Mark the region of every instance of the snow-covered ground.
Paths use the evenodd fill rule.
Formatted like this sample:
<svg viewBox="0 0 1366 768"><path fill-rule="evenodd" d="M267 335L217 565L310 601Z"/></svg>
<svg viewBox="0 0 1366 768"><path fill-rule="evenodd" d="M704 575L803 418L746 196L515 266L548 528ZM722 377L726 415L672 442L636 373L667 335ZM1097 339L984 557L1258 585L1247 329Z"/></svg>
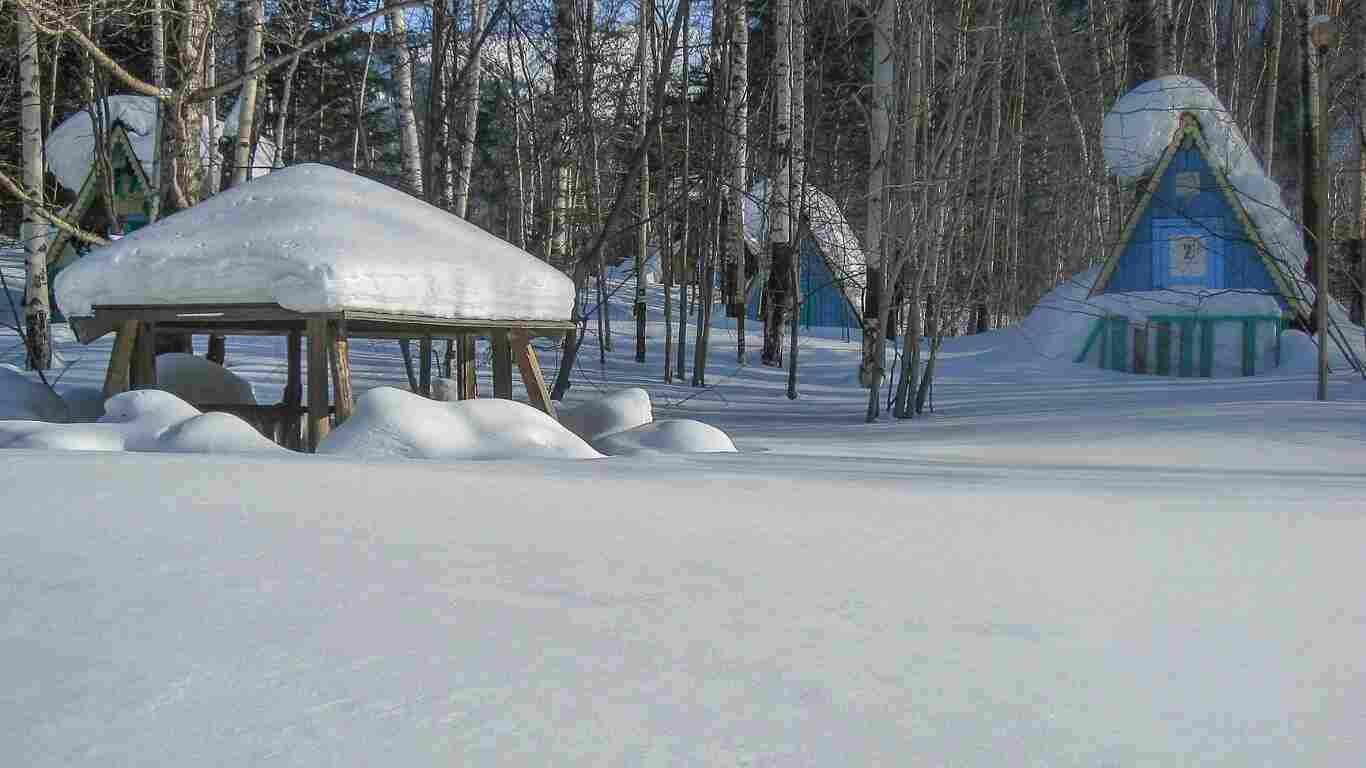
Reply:
<svg viewBox="0 0 1366 768"><path fill-rule="evenodd" d="M785 372L758 366L759 334L749 334L752 365L735 364L733 330L715 328L707 389L661 384L663 324L654 321L648 363L637 366L626 334L602 366L589 340L568 405L634 385L649 390L656 419L693 418L725 430L740 453L481 462L123 453L0 451L0 678L0 740L12 765L447 765L454 764L797 765L1359 765L1366 754L1366 603L1359 594L1366 527L1366 385L1350 374L1333 377L1330 403L1315 403L1311 368L1292 354L1283 369L1250 379L1183 380L1127 375L1073 365L1025 327L947 341L931 413L911 421L862 424L866 393L856 385L858 342L812 337L801 343L801 399L784 397ZM264 403L276 402L284 379L283 344L272 339L229 338L228 363ZM82 347L63 334L58 388L100 386L109 340ZM395 343L354 343L356 390L404 383ZM21 363L12 333L5 333L0 363Z"/></svg>

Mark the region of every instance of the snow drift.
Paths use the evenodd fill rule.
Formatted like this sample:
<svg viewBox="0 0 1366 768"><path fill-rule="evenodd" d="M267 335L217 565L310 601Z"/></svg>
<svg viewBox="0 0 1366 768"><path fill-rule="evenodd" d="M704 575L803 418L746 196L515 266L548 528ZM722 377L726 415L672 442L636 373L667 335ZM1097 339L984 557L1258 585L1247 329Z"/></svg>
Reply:
<svg viewBox="0 0 1366 768"><path fill-rule="evenodd" d="M0 421L0 448L100 451L133 451L199 453L287 453L239 418L228 414L215 413L205 414L172 394L157 390L139 390L116 395L105 402L105 414L96 423L54 424L35 421Z"/></svg>
<svg viewBox="0 0 1366 768"><path fill-rule="evenodd" d="M649 394L642 388L625 388L561 413L560 422L598 450L609 455L629 455L647 453L735 452L735 445L722 430L695 420L679 419L655 421Z"/></svg>
<svg viewBox="0 0 1366 768"><path fill-rule="evenodd" d="M594 447L610 455L629 455L649 453L735 453L736 449L733 442L722 430L699 421L687 419L670 419L657 421L602 437L593 443Z"/></svg>
<svg viewBox="0 0 1366 768"><path fill-rule="evenodd" d="M323 439L317 453L369 459L404 458L463 460L551 458L585 459L601 457L588 444L543 412L522 403L500 399L479 399L454 402L435 401L393 387L378 387L357 398L354 415Z"/></svg>
<svg viewBox="0 0 1366 768"><path fill-rule="evenodd" d="M56 281L57 302L68 316L88 316L95 304L200 303L273 303L298 312L369 310L450 318L560 320L569 318L574 296L572 280L530 254L464 220L383 184L322 165L306 164L283 169L217 195L96 250L60 274Z"/></svg>
<svg viewBox="0 0 1366 768"><path fill-rule="evenodd" d="M0 364L0 420L22 419L49 422L65 422L68 418L68 407L60 397L39 381L33 380L15 366Z"/></svg>

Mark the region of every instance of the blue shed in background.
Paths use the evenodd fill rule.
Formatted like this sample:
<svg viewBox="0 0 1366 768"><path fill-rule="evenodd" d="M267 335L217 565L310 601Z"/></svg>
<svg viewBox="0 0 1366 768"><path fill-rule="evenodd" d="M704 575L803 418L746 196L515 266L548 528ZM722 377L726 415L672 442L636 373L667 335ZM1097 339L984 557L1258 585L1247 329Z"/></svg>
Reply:
<svg viewBox="0 0 1366 768"><path fill-rule="evenodd" d="M800 323L802 327L842 328L848 331L861 328L856 309L847 297L847 292L830 267L820 246L813 237L807 236L799 243ZM746 316L748 320L763 321L763 299L767 273L762 271L750 282L746 304Z"/></svg>
<svg viewBox="0 0 1366 768"><path fill-rule="evenodd" d="M1093 360L1102 367L1133 372L1188 376L1213 376L1215 348L1242 348L1241 373L1248 376L1277 363L1279 333L1285 322L1308 317L1308 308L1293 287L1291 280L1268 249L1221 169L1213 161L1196 116L1184 113L1174 136L1146 185L1146 190L1091 289L1090 296L1168 291L1199 298L1217 291L1274 297L1281 314L1213 314L1199 310L1199 301L1183 309L1176 307L1145 316L1113 314L1098 319L1076 361Z"/></svg>

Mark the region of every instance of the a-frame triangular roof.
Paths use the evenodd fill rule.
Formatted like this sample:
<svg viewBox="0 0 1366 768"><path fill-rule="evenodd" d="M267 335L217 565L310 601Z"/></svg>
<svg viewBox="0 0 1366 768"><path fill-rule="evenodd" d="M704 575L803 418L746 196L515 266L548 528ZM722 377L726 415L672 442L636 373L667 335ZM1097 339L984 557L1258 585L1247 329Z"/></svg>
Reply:
<svg viewBox="0 0 1366 768"><path fill-rule="evenodd" d="M1213 175L1219 193L1231 209L1240 228L1291 310L1300 317L1307 319L1312 311L1312 297L1306 297L1286 265L1272 253L1244 207L1221 165L1213 160L1213 154L1203 136L1197 116L1183 112L1178 126L1153 172L1145 181L1142 197L1128 218L1120 237L1110 252L1088 296L1094 296L1104 291L1136 233L1139 222L1152 205L1154 198L1176 155L1183 147L1192 146L1199 154Z"/></svg>
<svg viewBox="0 0 1366 768"><path fill-rule="evenodd" d="M109 145L110 157L114 156L116 147L122 150L129 166L145 189L150 191L156 189L134 149L126 126L120 121L115 121L109 131ZM73 224L78 224L95 200L98 189L98 169L92 161L90 169L78 193L77 198L63 213L63 218ZM64 249L71 236L67 230L57 230L48 251L48 260L50 264L59 260Z"/></svg>

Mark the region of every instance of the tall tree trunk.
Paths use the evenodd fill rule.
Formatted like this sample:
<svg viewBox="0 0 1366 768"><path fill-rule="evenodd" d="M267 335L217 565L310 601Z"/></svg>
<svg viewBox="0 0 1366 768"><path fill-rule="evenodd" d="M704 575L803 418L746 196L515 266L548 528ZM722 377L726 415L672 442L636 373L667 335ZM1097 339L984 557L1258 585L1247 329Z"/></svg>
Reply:
<svg viewBox="0 0 1366 768"><path fill-rule="evenodd" d="M650 230L650 182L648 154L639 179L638 197L639 217L635 258L635 290L633 304L633 312L635 320L635 361L643 364L646 359L646 278ZM643 144L647 142L646 127L650 95L649 85L652 78L650 37L654 12L652 0L640 0L640 13L638 35L638 52L639 66L637 96L639 104L637 124L637 144Z"/></svg>
<svg viewBox="0 0 1366 768"><path fill-rule="evenodd" d="M792 233L792 215L789 201L794 197L791 182L792 128L792 29L790 0L776 0L771 5L775 37L775 47L772 67L775 84L773 102L775 140L773 146L775 173L768 183L768 215L770 251L768 278L765 285L763 340L761 362L766 366L783 367L784 316L789 300L789 287L796 243Z"/></svg>
<svg viewBox="0 0 1366 768"><path fill-rule="evenodd" d="M393 76L395 83L397 119L400 145L402 172L402 182L406 191L415 196L422 197L424 193L420 145L417 128L413 79L413 57L408 44L406 22L403 8L396 8L386 2L390 6L387 15L393 58Z"/></svg>
<svg viewBox="0 0 1366 768"><path fill-rule="evenodd" d="M1275 171L1276 129L1278 106L1278 90L1280 75L1280 64L1283 34L1285 0L1269 0L1271 14L1266 43L1265 107L1261 134L1264 168L1268 176L1274 177Z"/></svg>
<svg viewBox="0 0 1366 768"><path fill-rule="evenodd" d="M16 12L19 60L23 172L24 191L31 201L24 205L21 235L26 254L25 311L26 360L28 368L42 370L51 369L52 359L50 328L50 308L47 267L48 227L36 212L36 206L43 205L43 172L42 104L38 37L31 18L26 10L21 7Z"/></svg>
<svg viewBox="0 0 1366 768"><path fill-rule="evenodd" d="M572 166L570 160L570 123L575 109L574 98L579 86L578 14L575 0L555 0L555 27L554 100L551 108L545 111L547 122L545 135L550 145L550 162L546 181L550 186L550 203L546 210L545 251L547 261L558 266L564 266L568 257L569 245L568 213L570 205Z"/></svg>
<svg viewBox="0 0 1366 768"><path fill-rule="evenodd" d="M747 158L748 154L748 3L744 0L731 0L730 93L729 102L730 112L727 135L731 141L730 162L730 187L727 207L729 255L731 274L730 312L736 321L737 362L743 365L746 361L745 345L746 251L743 216L745 197L748 191Z"/></svg>
<svg viewBox="0 0 1366 768"><path fill-rule="evenodd" d="M867 219L865 243L869 263L866 273L863 361L860 371L860 382L870 390L866 418L870 423L879 417L885 335L882 324L886 315L890 297L886 296L885 275L886 249L883 240L885 222L888 152L891 137L890 108L894 78L894 58L891 45L895 32L894 3L890 0L881 0L874 20L873 37L872 102L869 106L869 133L870 151L867 190Z"/></svg>
<svg viewBox="0 0 1366 768"><path fill-rule="evenodd" d="M686 374L686 337L688 314L688 287L689 281L688 258L692 241L691 234L691 214L692 210L691 195L692 184L691 175L691 101L686 97L678 100L677 104L682 116L682 153L679 200L683 210L683 219L680 234L680 268L677 272L679 317L676 369L680 382ZM685 90L689 87L691 54L690 39L691 20L685 16L682 20L682 38L684 42L681 81Z"/></svg>
<svg viewBox="0 0 1366 768"><path fill-rule="evenodd" d="M258 78L250 78L244 82L239 99L239 108L232 180L234 186L244 183L250 178L252 140L258 85ZM242 62L243 74L262 63L262 37L264 25L264 0L241 0L242 25L245 29L245 56Z"/></svg>
<svg viewBox="0 0 1366 768"><path fill-rule="evenodd" d="M1366 2L1358 2L1355 28L1356 66L1357 129L1358 155L1357 236L1354 250L1356 259L1356 279L1357 295L1353 298L1357 308L1355 320L1366 327Z"/></svg>
<svg viewBox="0 0 1366 768"><path fill-rule="evenodd" d="M468 63L468 75L462 84L461 103L463 110L457 136L460 142L460 160L453 193L454 213L461 218L468 218L468 214L474 155L477 137L480 88L482 76L482 63L478 43L488 20L488 0L473 0L470 32L467 44L467 55L474 57Z"/></svg>
<svg viewBox="0 0 1366 768"><path fill-rule="evenodd" d="M806 211L807 197L805 180L807 151L806 142L806 107L805 100L806 72L805 45L806 27L805 0L791 0L790 15L792 27L790 69L792 82L791 89L791 187L796 205L792 241L798 244L790 261L789 301L791 326L789 341L787 397L795 400L798 396L798 346L801 297L800 272L800 244L804 230L802 222Z"/></svg>

